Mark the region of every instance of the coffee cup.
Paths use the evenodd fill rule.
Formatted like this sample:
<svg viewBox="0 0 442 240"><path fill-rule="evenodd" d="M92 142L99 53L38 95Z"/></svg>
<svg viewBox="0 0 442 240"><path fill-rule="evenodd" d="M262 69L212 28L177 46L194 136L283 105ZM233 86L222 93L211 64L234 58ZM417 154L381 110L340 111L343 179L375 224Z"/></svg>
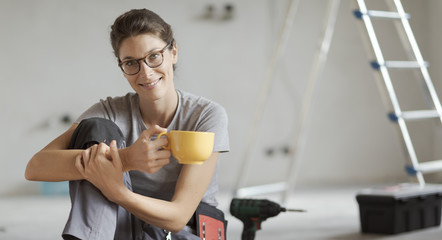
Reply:
<svg viewBox="0 0 442 240"><path fill-rule="evenodd" d="M171 132L166 132L160 133L157 137L167 136L168 140L168 145L162 147L171 151L173 156L177 159L180 164L201 164L211 156L213 149L215 133L211 132L185 131L175 130L169 131Z"/></svg>

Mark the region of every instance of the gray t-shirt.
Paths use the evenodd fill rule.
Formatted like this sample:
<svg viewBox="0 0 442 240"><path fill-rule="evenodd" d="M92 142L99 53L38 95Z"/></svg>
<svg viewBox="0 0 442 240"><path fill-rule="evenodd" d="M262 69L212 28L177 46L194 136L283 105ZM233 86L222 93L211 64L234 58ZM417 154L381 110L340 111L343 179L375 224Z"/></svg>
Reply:
<svg viewBox="0 0 442 240"><path fill-rule="evenodd" d="M178 98L178 108L167 130L181 130L215 132L215 139L213 152L225 152L229 151L229 140L227 127L228 121L226 112L222 106L208 99L188 93L183 91L177 90ZM139 96L135 93L129 93L124 96L118 97L110 97L95 104L80 116L76 121L78 123L84 119L94 117L100 117L111 120L117 124L126 138L126 143L128 147L135 142L139 136L146 128L141 116L139 104ZM157 173L151 174L135 171L130 171L133 191L140 194L158 199L171 200L174 193L175 187L182 165L172 156L169 164L160 169ZM202 201L217 207L216 194L218 190L217 177L217 171L216 169L209 186L203 197Z"/></svg>

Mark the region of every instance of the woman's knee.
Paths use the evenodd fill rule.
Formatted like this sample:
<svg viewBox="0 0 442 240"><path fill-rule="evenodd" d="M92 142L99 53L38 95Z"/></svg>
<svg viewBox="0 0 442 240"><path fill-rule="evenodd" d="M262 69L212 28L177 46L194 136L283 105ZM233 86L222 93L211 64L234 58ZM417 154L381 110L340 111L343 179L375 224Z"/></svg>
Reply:
<svg viewBox="0 0 442 240"><path fill-rule="evenodd" d="M92 145L97 144L103 142L109 145L112 140L116 140L119 148L125 148L125 138L121 130L113 121L107 119L95 117L82 120L77 127L72 137L69 148L74 149L86 149Z"/></svg>

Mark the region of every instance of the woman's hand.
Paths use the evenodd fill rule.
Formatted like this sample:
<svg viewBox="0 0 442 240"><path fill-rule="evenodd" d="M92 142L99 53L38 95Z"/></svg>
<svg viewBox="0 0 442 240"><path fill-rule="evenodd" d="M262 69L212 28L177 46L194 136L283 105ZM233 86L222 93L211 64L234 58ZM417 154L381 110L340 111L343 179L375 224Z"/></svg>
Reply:
<svg viewBox="0 0 442 240"><path fill-rule="evenodd" d="M171 153L169 150L161 148L169 143L168 142L167 138L163 138L152 140L151 139L154 135L162 132L166 132L168 130L155 125L154 126L142 132L136 142L129 147L123 149L124 159L123 163L125 171L132 170L137 170L151 174L155 173L165 165L169 164Z"/></svg>
<svg viewBox="0 0 442 240"><path fill-rule="evenodd" d="M98 145L94 145L87 149L77 156L75 166L85 179L92 183L96 187L111 201L117 198L120 191L126 188L123 182L123 170L121 160L119 156L115 140L110 143L110 147L103 143Z"/></svg>

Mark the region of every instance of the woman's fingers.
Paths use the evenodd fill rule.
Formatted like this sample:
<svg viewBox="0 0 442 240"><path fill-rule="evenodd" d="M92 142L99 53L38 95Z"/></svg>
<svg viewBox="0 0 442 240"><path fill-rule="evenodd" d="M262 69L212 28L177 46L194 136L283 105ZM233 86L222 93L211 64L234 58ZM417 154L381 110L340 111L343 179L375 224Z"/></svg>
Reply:
<svg viewBox="0 0 442 240"><path fill-rule="evenodd" d="M77 161L80 161L81 164L84 171L84 169L89 163L91 150L90 148L83 150L77 157Z"/></svg>
<svg viewBox="0 0 442 240"><path fill-rule="evenodd" d="M169 159L171 156L171 152L168 150L158 150L156 153L156 159Z"/></svg>
<svg viewBox="0 0 442 240"><path fill-rule="evenodd" d="M76 155L75 164L75 166L79 172L80 172L83 177L84 177L85 168L84 165L82 155L83 157L83 153Z"/></svg>
<svg viewBox="0 0 442 240"><path fill-rule="evenodd" d="M169 158L158 159L150 161L147 163L149 167L150 171L150 173L153 173L157 171L162 167L168 164L169 164L170 161Z"/></svg>
<svg viewBox="0 0 442 240"><path fill-rule="evenodd" d="M122 165L121 160L119 156L117 145L115 140L113 140L110 144L110 152L112 160L112 164L113 163L115 167L122 168Z"/></svg>
<svg viewBox="0 0 442 240"><path fill-rule="evenodd" d="M156 149L161 149L166 146L168 145L168 141L167 137L163 136L165 137L158 138L151 142L153 148Z"/></svg>
<svg viewBox="0 0 442 240"><path fill-rule="evenodd" d="M89 156L86 162L86 158L85 160L85 166L88 166L89 164L90 163L96 158L98 145L96 144L94 145L89 148L88 147L89 152Z"/></svg>
<svg viewBox="0 0 442 240"><path fill-rule="evenodd" d="M162 128L157 125L155 125L150 128L144 131L143 132L140 136L141 139L142 137L142 143L147 144L149 144L154 142L157 144L153 145L153 146L157 148L167 145L167 138L165 137L159 138L163 140L156 142L160 139L154 139L156 140L152 141L151 140L154 136L159 134L163 132L167 132L167 130L166 128Z"/></svg>
<svg viewBox="0 0 442 240"><path fill-rule="evenodd" d="M165 128L163 128L157 125L155 125L151 127L145 131L146 136L150 139L153 136L157 134L159 134L163 132L167 132L167 129Z"/></svg>
<svg viewBox="0 0 442 240"><path fill-rule="evenodd" d="M107 153L109 150L109 146L108 146L104 143L100 143L97 148L96 159L95 159L97 162L105 160L105 161L109 160L106 158Z"/></svg>
<svg viewBox="0 0 442 240"><path fill-rule="evenodd" d="M169 163L170 151L162 147L168 145L168 140L166 137L157 139L153 138L156 135L168 130L155 125L148 129L143 131L138 138L136 142L127 148L124 152L124 157L121 161L124 163L125 169L137 170L149 173L153 173L159 170L160 168Z"/></svg>
<svg viewBox="0 0 442 240"><path fill-rule="evenodd" d="M89 160L90 156L91 149L89 148L87 149L85 149L82 153L83 161L85 159Z"/></svg>

